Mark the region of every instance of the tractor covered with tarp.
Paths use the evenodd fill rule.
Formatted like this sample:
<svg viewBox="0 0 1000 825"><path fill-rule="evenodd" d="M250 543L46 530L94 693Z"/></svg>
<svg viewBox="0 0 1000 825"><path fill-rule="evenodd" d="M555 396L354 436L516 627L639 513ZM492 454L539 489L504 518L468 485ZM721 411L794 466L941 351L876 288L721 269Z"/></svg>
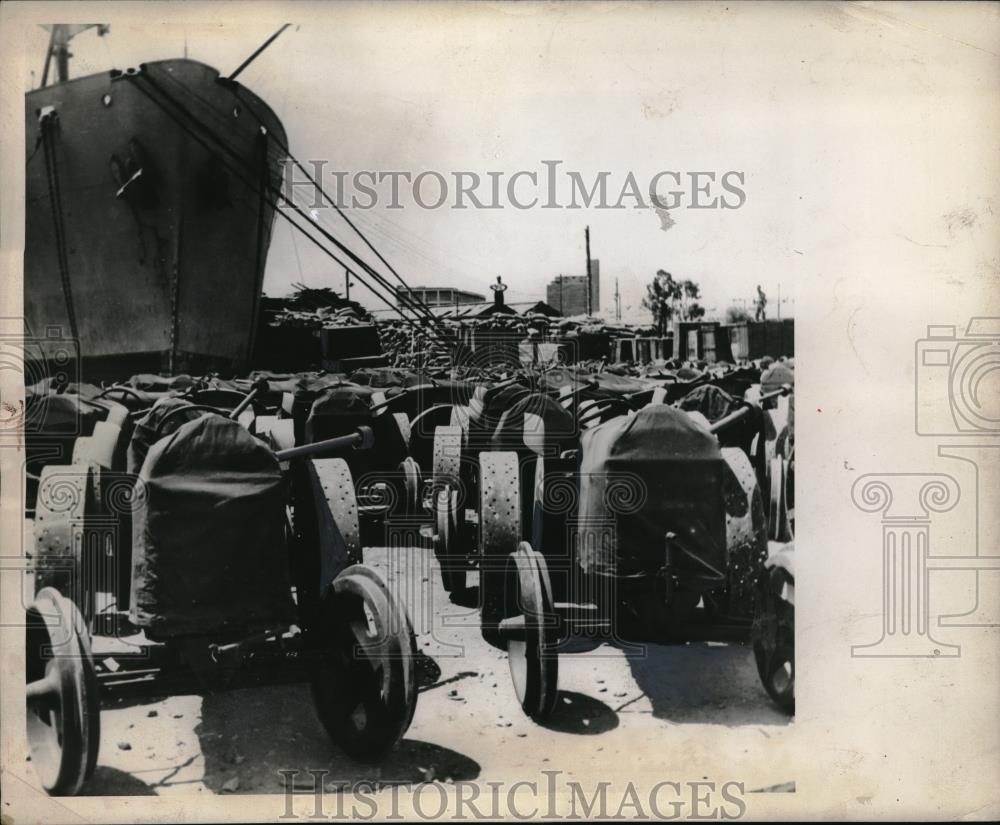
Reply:
<svg viewBox="0 0 1000 825"><path fill-rule="evenodd" d="M356 759L379 760L404 734L416 709L415 638L405 607L375 570L363 564L353 478L344 457L372 449L375 435L364 425L345 435L277 451L239 421L253 401L251 390L228 413L181 397L162 398L137 422L127 445L129 471L109 470L78 449L73 463L45 465L39 477L32 554L37 592L26 614L26 660L28 737L33 763L45 789L53 795L77 794L94 771L98 755L102 699L201 692L273 682L304 681L311 685L316 714L333 741Z"/></svg>
<svg viewBox="0 0 1000 825"><path fill-rule="evenodd" d="M482 633L488 642L507 651L515 690L525 712L537 719L549 715L555 702L559 654L580 633L623 643L679 643L692 640L752 642L763 686L781 707L791 711L794 701L794 569L788 513L774 505L774 491L760 492L774 472L753 459L761 452L783 462L790 437L780 413L792 388L787 385L744 402L709 384L695 386L672 405L623 385L618 393L601 393L599 384L580 382L559 396L515 383L478 389L462 425L439 428L435 451L435 544L447 590L464 587L466 570L478 569Z"/></svg>

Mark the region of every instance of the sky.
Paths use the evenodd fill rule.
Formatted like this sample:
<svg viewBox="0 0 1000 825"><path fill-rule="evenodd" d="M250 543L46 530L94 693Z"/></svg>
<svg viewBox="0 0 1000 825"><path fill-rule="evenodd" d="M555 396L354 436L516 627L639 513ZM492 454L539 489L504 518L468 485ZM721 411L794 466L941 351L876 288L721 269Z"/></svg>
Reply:
<svg viewBox="0 0 1000 825"><path fill-rule="evenodd" d="M584 227L591 227L591 255L601 261L602 314L612 318L615 283L621 288L623 321L645 321L644 287L659 268L699 283L709 316L723 316L728 306L752 304L758 283L768 295L770 314L793 315L802 260L827 240L830 183L850 192L843 175L893 174L862 153L836 165L837 181L823 180L825 154L836 155L848 141L862 140L857 125L888 126L903 135L923 127L921 106L895 114L893 96L930 82L927 67L912 57L912 25L898 26L872 10L821 5L717 4L700 6L495 4L406 6L335 4L293 23L239 78L274 109L285 125L292 152L301 160L319 159L337 171L379 170L502 173L504 180L519 170L544 173L543 160L561 160L560 171L577 171L588 184L598 172L607 171L612 202L631 171L644 193L656 172L680 172L686 195L665 221L652 208L598 209L423 209L404 201L404 209L387 209L387 188L378 208L348 212L409 284L451 285L486 294L498 274L508 285L508 301L544 299L546 283L557 275L585 273ZM222 11L208 23L113 24L104 38L89 30L74 41L71 77L186 54L228 74L277 28L273 21L234 26ZM344 272L278 218L267 264L264 292L280 296L295 282L343 290ZM689 172L742 173L744 203L737 209L691 209ZM24 45L41 67L48 34L37 28ZM850 202L844 202L839 226L865 231ZM322 218L357 249L361 243L325 209ZM358 285L351 296L374 309L381 303ZM856 111L858 92L863 90L872 112ZM891 60L896 70L879 79L876 67ZM978 127L954 112L956 130ZM716 185L708 197L727 194ZM824 221L811 220L822 206Z"/></svg>

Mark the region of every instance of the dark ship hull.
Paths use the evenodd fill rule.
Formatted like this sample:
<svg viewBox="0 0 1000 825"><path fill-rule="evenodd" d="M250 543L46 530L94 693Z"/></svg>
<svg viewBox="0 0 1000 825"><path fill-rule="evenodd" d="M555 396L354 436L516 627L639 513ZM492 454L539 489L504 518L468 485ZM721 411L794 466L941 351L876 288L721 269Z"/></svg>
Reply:
<svg viewBox="0 0 1000 825"><path fill-rule="evenodd" d="M145 64L141 69L87 76L43 88L26 94L26 220L24 296L27 333L37 342L57 332L76 341L83 379L120 378L135 372L244 370L252 353L266 257L275 215L273 206L287 144L283 126L269 107L239 84L221 79L215 69L188 59Z"/></svg>

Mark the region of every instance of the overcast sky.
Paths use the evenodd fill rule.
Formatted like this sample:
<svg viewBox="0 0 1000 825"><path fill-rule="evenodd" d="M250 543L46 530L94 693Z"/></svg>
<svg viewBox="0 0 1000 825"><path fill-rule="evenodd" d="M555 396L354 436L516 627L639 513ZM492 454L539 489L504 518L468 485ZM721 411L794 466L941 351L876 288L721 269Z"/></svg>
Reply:
<svg viewBox="0 0 1000 825"><path fill-rule="evenodd" d="M933 175L933 163L913 145L941 111L931 92L960 84L967 96L990 79L965 63L952 75L945 56L956 44L876 10L819 4L795 5L719 4L691 9L682 5L644 6L437 5L423 8L335 5L292 26L239 78L280 115L296 157L323 159L338 170L472 171L479 172L544 171L541 160L557 160L589 181L598 171L609 171L609 197L614 201L630 170L643 190L656 172L743 172L745 203L738 209L690 209L690 185L668 231L652 208L580 209L475 210L375 209L351 213L410 284L453 285L484 293L499 273L509 285L508 300L544 299L546 282L557 275L585 273L584 226L590 225L592 256L601 260L602 314L612 314L615 279L619 279L624 320L640 320L644 287L659 267L701 284L705 306L721 315L733 302L752 301L758 282L768 294L773 315L780 289L783 315L792 315L796 281L805 266L818 266L832 233L865 232L867 216L878 204L831 203L830 191L850 192L853 175L870 191L883 176L887 185L914 171ZM74 41L71 76L187 54L228 74L277 27L272 23L234 27L221 9L216 26L171 24L152 30L115 22L106 38L87 31ZM264 291L283 295L293 282L343 289L343 273L301 238L293 246L291 229L278 219L268 261ZM960 137L981 124L957 107L932 126ZM26 44L41 70L47 35L38 28ZM885 148L898 141L910 148L907 168L897 168ZM352 294L373 308L379 305L359 288ZM875 137L880 151L864 151Z"/></svg>

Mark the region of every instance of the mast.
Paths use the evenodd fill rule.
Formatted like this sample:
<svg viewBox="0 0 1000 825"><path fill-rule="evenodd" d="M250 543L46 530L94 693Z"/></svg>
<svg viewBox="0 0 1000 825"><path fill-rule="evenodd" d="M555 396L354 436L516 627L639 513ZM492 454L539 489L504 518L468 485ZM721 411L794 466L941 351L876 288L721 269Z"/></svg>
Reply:
<svg viewBox="0 0 1000 825"><path fill-rule="evenodd" d="M109 24L55 24L41 26L50 32L50 40L43 71L41 86L45 87L48 83L48 79L52 58L56 58L57 82L64 82L69 79L69 58L73 56L69 50L69 43L75 36L88 29L96 27L98 36L102 37L111 29Z"/></svg>

